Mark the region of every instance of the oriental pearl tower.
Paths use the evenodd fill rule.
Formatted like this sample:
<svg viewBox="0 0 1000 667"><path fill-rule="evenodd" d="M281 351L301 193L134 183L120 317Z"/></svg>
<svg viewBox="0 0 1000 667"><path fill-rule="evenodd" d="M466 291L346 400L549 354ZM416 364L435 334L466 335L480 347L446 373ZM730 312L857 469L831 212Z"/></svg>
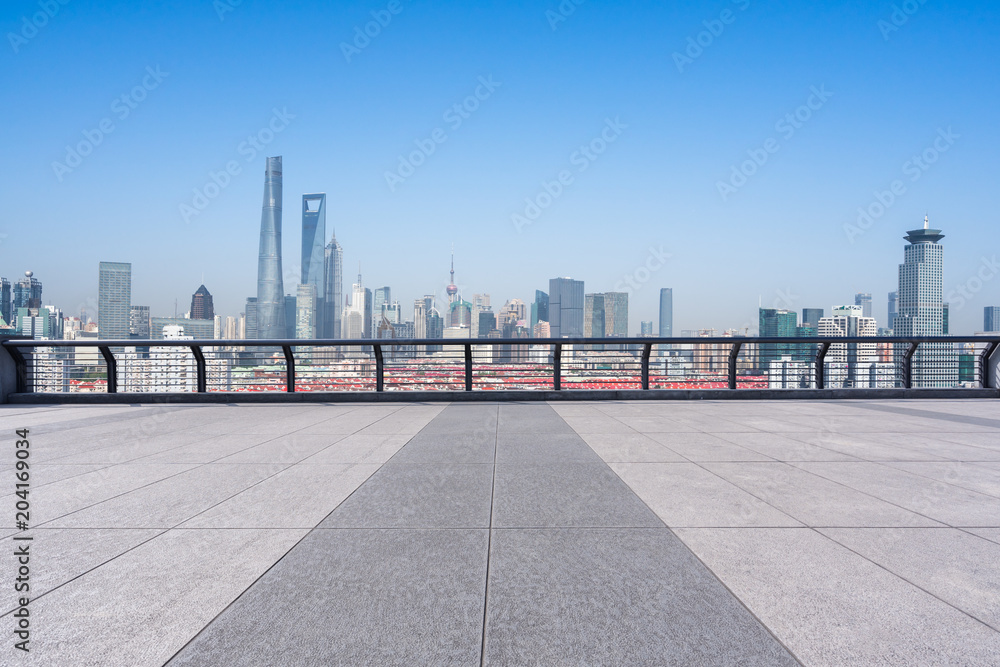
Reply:
<svg viewBox="0 0 1000 667"><path fill-rule="evenodd" d="M449 305L456 302L458 299L458 288L455 283L454 278L454 248L452 248L450 278L450 283L446 289L448 295Z"/></svg>

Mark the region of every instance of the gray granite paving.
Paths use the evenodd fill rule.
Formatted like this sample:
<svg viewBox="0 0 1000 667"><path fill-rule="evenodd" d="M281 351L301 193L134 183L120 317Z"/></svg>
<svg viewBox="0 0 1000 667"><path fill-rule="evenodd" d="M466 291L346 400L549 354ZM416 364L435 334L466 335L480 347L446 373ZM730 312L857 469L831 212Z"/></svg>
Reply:
<svg viewBox="0 0 1000 667"><path fill-rule="evenodd" d="M0 419L32 431L32 653L18 665L334 665L339 664L644 665L649 664L994 665L1000 652L1000 412L995 401L794 401L280 405L0 406ZM0 569L14 570L12 515L0 525ZM9 625L15 602L8 586L0 613ZM0 460L0 483L12 490L12 466Z"/></svg>

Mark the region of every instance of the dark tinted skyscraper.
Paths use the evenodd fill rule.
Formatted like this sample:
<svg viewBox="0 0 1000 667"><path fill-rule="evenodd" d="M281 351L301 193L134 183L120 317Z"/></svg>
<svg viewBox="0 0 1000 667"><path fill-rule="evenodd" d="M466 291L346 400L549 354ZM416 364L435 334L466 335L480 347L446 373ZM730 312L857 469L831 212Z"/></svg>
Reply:
<svg viewBox="0 0 1000 667"><path fill-rule="evenodd" d="M248 297L246 302L245 319L245 339L250 340L258 339L257 330L257 297Z"/></svg>
<svg viewBox="0 0 1000 667"><path fill-rule="evenodd" d="M785 310L760 308L759 313L759 336L763 338L786 337L796 337L797 317L795 312ZM795 345L780 343L760 343L759 348L760 367L766 372L769 368L772 361L780 360L782 356L795 354Z"/></svg>
<svg viewBox="0 0 1000 667"><path fill-rule="evenodd" d="M898 292L890 292L888 295L888 308L887 312L888 320L886 327L890 329L894 328L894 321L898 311Z"/></svg>
<svg viewBox="0 0 1000 667"><path fill-rule="evenodd" d="M539 321L549 322L549 295L541 290L536 290L535 295L535 299L531 307L531 326L533 330L535 326Z"/></svg>
<svg viewBox="0 0 1000 667"><path fill-rule="evenodd" d="M98 335L100 339L111 340L129 339L129 323L131 303L131 263L100 262L99 268L98 323Z"/></svg>
<svg viewBox="0 0 1000 667"><path fill-rule="evenodd" d="M551 337L556 338L582 338L584 331L584 309L585 303L584 282L566 278L556 278L550 280L549 301L549 309Z"/></svg>
<svg viewBox="0 0 1000 667"><path fill-rule="evenodd" d="M326 195L323 193L302 195L301 284L311 284L315 286L317 296L323 295L325 284L324 276L325 270L325 222L326 218L325 203Z"/></svg>
<svg viewBox="0 0 1000 667"><path fill-rule="evenodd" d="M150 306L131 306L129 317L129 338L145 340L150 339L151 335Z"/></svg>
<svg viewBox="0 0 1000 667"><path fill-rule="evenodd" d="M281 254L282 192L282 158L279 156L266 158L265 184L261 219L258 274L257 307L257 339L278 339L285 338L287 333Z"/></svg>
<svg viewBox="0 0 1000 667"><path fill-rule="evenodd" d="M190 318L203 320L214 319L215 315L214 310L213 298L204 285L201 285L193 295L192 300Z"/></svg>
<svg viewBox="0 0 1000 667"><path fill-rule="evenodd" d="M672 337L673 323L672 300L672 288L662 288L660 291L659 316L659 337L665 338Z"/></svg>
<svg viewBox="0 0 1000 667"><path fill-rule="evenodd" d="M14 324L11 320L13 311L12 308L12 287L10 281L5 278L0 278L0 317L8 324Z"/></svg>
<svg viewBox="0 0 1000 667"><path fill-rule="evenodd" d="M33 272L25 271L25 277L13 285L13 309L12 313L15 317L19 308L41 308L42 292L42 285L37 279L33 278Z"/></svg>

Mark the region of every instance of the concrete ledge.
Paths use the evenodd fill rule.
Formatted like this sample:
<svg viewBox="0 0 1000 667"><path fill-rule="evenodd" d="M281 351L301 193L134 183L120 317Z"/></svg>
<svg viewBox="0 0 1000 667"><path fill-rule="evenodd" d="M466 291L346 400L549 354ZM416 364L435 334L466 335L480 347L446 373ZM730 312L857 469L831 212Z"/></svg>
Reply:
<svg viewBox="0 0 1000 667"><path fill-rule="evenodd" d="M146 404L316 403L387 402L486 402L599 401L676 400L681 401L704 400L822 400L857 399L1000 399L1000 390L994 389L831 389L651 390L586 390L540 391L511 390L507 391L397 391L375 392L269 392L249 393L241 392L175 393L129 393L109 394L87 393L24 393L7 395L8 404Z"/></svg>

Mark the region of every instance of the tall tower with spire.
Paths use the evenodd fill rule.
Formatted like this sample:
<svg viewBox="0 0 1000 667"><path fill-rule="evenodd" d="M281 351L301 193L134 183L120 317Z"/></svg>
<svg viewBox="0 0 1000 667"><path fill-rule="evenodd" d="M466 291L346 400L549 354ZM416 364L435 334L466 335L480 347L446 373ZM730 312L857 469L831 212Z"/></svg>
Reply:
<svg viewBox="0 0 1000 667"><path fill-rule="evenodd" d="M451 257L450 282L446 290L449 298L449 305L455 303L460 298L458 295L458 287L456 286L454 276L455 272L454 267L454 246L452 246Z"/></svg>
<svg viewBox="0 0 1000 667"><path fill-rule="evenodd" d="M325 338L338 338L342 336L341 315L341 310L344 301L343 288L343 247L336 241L335 229L330 242L325 248L324 260L325 266L324 276L323 305L324 316L321 336Z"/></svg>
<svg viewBox="0 0 1000 667"><path fill-rule="evenodd" d="M257 331L259 339L284 339L287 335L281 254L282 195L282 156L266 158L265 182L260 233L257 300Z"/></svg>
<svg viewBox="0 0 1000 667"><path fill-rule="evenodd" d="M904 248L904 263L899 266L899 275L897 313L891 325L896 336L939 336L944 334L943 274L943 246L939 243L944 237L940 229L931 229L929 223L929 216L925 216L923 228L909 231L905 238L910 244ZM914 358L912 383L914 388L954 387L958 381L957 360L953 359L952 346L947 344L921 344Z"/></svg>

